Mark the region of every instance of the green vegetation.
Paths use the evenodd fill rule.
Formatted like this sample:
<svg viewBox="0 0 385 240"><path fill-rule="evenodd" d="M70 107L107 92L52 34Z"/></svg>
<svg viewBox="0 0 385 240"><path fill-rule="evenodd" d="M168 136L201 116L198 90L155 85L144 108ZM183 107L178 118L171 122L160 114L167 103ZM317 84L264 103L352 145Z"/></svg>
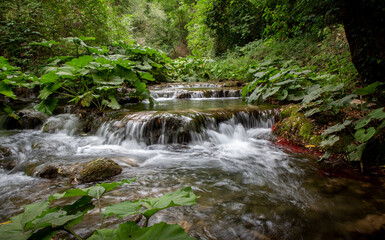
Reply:
<svg viewBox="0 0 385 240"><path fill-rule="evenodd" d="M100 201L103 195L126 183L129 184L137 180L135 178L127 180L125 179L119 182L105 183L101 183L91 187L83 189L70 189L61 194L57 193L49 197L49 201L44 201L24 206L24 212L11 218L9 222L3 223L0 227L0 233L3 238L19 240L24 239L50 239L60 231L64 231L72 235L77 239L83 239L73 231L72 227L80 223L85 215L97 206L100 219L100 229L95 229L94 234L86 239L151 239L155 237L158 239L193 239L186 234L182 228L177 225L170 225L162 222L149 227L147 225L148 221L156 212L170 207L195 205L197 197L192 191L190 186L178 190L172 193L167 193L163 196L159 198L153 198L141 199L134 201L128 201L106 207L103 212ZM104 219L113 216L120 218L139 214L145 218L145 222L142 228L137 225L133 222L128 222L120 224L117 229L110 229L104 228ZM63 198L78 198L71 204L57 206L54 201Z"/></svg>
<svg viewBox="0 0 385 240"><path fill-rule="evenodd" d="M296 135L292 140L297 140L304 145L312 145L325 154L320 161L339 158L352 164L359 163L361 170L365 171L372 165L380 166L385 164L384 155L372 153L374 147L385 142L385 66L384 48L385 44L385 1L379 0L368 1L296 0L245 0L145 0L107 0L61 1L16 0L1 2L0 29L0 113L19 120L17 110L22 93L32 92L38 97L30 99L36 110L53 115L57 106L69 104L101 112L122 108L121 99L129 97L131 102L146 100L153 101L147 88L149 84L173 81L219 81L238 80L244 84L242 95L245 101L251 104L265 102L291 106L282 113L282 120L276 127L276 132L283 136ZM101 184L88 189L69 190L62 196L84 196L72 205L49 208L47 201L26 206L24 213L12 218L13 223L1 226L1 232L12 239L41 239L60 229L71 232L70 227L79 222L85 213L93 207L92 198L98 200L111 186ZM188 202L148 199L108 207L101 215L101 222L104 216L116 215L120 217L140 213L148 219L157 211L166 207L193 204L195 199L189 188L166 196L176 200L180 194L190 194ZM183 235L180 229L162 224L140 229L131 223L126 223L113 230L99 229L90 239L118 239L122 232L134 232L139 236L165 230ZM60 197L54 194L51 200ZM122 207L130 211L121 212Z"/></svg>

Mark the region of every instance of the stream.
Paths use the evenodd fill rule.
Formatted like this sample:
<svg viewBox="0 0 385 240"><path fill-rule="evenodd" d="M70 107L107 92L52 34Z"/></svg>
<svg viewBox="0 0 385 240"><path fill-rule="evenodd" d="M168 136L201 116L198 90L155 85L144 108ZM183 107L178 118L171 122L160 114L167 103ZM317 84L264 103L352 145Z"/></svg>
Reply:
<svg viewBox="0 0 385 240"><path fill-rule="evenodd" d="M152 89L152 95L157 103L153 105L147 102L131 105L118 111L111 112L102 120L95 119L96 128L86 135L81 130L81 119L72 114L62 114L50 117L42 128L30 130L0 130L0 145L11 149L13 155L0 161L12 161L12 168L0 168L0 222L5 222L13 215L20 213L23 205L46 199L50 195L73 187L64 179L45 179L37 177L32 169L49 164L68 165L81 162L86 162L99 157L111 158L123 167L123 173L111 179L115 181L136 176L137 182L119 187L105 196L103 206L127 200L133 200L144 197L156 197L189 185L199 197L196 206L176 207L160 211L150 219L149 225L162 221L181 224L196 239L297 239L380 239L385 237L385 198L384 183L377 181L363 181L347 178L329 178L320 172L316 159L308 155L292 153L273 144L271 130L277 114L271 106L255 106L245 104L240 97L240 89L207 84L179 85L175 84ZM96 226L99 218L91 211L91 216L74 229L81 235L89 233L91 225ZM114 226L116 218L107 219L107 225ZM87 187L93 184L79 184L77 188Z"/></svg>

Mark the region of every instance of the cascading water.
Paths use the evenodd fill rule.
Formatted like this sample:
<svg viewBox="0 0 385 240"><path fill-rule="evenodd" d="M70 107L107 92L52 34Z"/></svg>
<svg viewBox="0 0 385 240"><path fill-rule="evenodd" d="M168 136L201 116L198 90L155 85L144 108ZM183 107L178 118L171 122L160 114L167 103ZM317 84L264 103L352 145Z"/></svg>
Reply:
<svg viewBox="0 0 385 240"><path fill-rule="evenodd" d="M64 179L49 180L35 177L34 168L48 164L68 165L88 161L98 157L109 157L124 167L122 174L111 180L118 180L135 176L138 180L136 184L125 185L112 192L102 205L145 197L157 197L164 193L189 185L199 197L197 206L174 208L160 212L151 217L150 225L160 221L183 223L190 235L200 239L371 239L381 236L385 217L385 193L374 183L342 178L326 178L319 174L314 159L282 150L271 143L271 129L275 116L274 110L245 105L238 97L210 97L179 99L174 96L181 90L189 92L185 85L166 89L174 93L156 97L157 103L154 107L147 103L138 104L127 109L112 113L97 128L93 133L82 134L83 122L74 115L66 114L51 117L38 130L0 130L0 146L10 150L12 155L1 158L0 181L0 222L21 211L23 205L46 198L51 194L70 188ZM81 234L89 233L89 226L95 224L99 218L92 216L74 230ZM75 187L87 187L89 183Z"/></svg>

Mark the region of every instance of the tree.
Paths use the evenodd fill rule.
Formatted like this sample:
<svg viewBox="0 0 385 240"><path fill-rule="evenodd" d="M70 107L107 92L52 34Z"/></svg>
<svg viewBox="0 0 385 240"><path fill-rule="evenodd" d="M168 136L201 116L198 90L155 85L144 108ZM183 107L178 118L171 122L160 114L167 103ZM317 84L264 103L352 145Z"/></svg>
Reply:
<svg viewBox="0 0 385 240"><path fill-rule="evenodd" d="M361 80L364 85L368 85L377 81L385 82L385 0L340 0L342 16L346 34L349 44L352 56L352 60L357 70L361 77Z"/></svg>

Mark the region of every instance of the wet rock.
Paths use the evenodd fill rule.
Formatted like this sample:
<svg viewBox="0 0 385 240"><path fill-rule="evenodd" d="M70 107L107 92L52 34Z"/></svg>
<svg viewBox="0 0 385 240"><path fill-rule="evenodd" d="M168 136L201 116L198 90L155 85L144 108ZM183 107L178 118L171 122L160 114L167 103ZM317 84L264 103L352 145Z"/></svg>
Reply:
<svg viewBox="0 0 385 240"><path fill-rule="evenodd" d="M0 146L0 159L3 158L8 157L12 155L12 153L11 149L6 147Z"/></svg>
<svg viewBox="0 0 385 240"><path fill-rule="evenodd" d="M41 126L45 121L48 117L46 114L37 111L33 109L24 109L26 110L22 110L17 113L20 119L21 120L17 120L13 118L9 118L6 124L6 128L9 129L35 129Z"/></svg>
<svg viewBox="0 0 385 240"><path fill-rule="evenodd" d="M72 172L72 176L74 176L74 180L82 183L89 182L102 181L117 175L121 173L122 169L117 163L110 159L103 157L104 158L99 158L83 164L75 166L71 168L76 172Z"/></svg>
<svg viewBox="0 0 385 240"><path fill-rule="evenodd" d="M362 234L374 234L381 231L381 229L384 229L385 225L385 214L381 215L370 214L372 215L367 215L366 217L355 222L348 223L346 226L347 230L352 232L356 232L356 231Z"/></svg>
<svg viewBox="0 0 385 240"><path fill-rule="evenodd" d="M131 158L125 157L116 157L111 160L114 160L127 164L132 167L138 167L138 164L136 160Z"/></svg>
<svg viewBox="0 0 385 240"><path fill-rule="evenodd" d="M59 175L59 168L57 166L49 165L45 165L47 166L43 166L42 169L38 170L38 173L37 171L36 176L43 178L53 179L58 177Z"/></svg>
<svg viewBox="0 0 385 240"><path fill-rule="evenodd" d="M190 222L182 220L178 221L168 222L168 224L176 224L180 226L186 233L189 233L192 226L192 224Z"/></svg>

